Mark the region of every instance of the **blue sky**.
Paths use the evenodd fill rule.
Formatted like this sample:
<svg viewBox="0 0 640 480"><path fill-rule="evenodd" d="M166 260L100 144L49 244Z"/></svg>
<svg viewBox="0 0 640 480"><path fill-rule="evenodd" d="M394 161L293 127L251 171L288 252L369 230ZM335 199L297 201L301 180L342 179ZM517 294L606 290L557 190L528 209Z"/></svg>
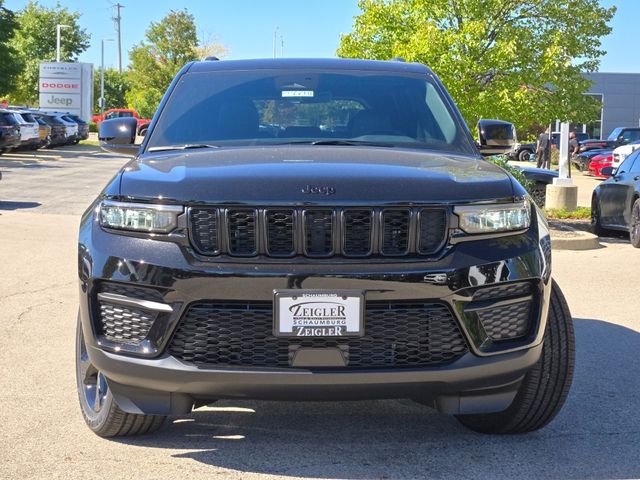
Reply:
<svg viewBox="0 0 640 480"><path fill-rule="evenodd" d="M213 39L229 48L227 59L273 57L273 45L274 29L278 28L277 55L281 54L280 35L284 43L284 57L334 57L341 34L351 31L353 19L358 13L357 0L184 0L178 3L174 0L119 0L125 7L121 10L122 30L123 66L127 64L127 51L144 38L144 33L151 21L158 21L172 9L186 8L195 16L199 38ZM600 72L640 72L640 59L635 53L637 21L640 17L640 0L600 0L603 6L618 5L618 11L612 23L613 31L603 42L604 49L608 52L601 62ZM80 61L94 63L97 67L100 62L100 44L102 38L115 38L114 22L110 19L115 15L114 3L118 0L38 0L42 5L55 6L56 2L82 14L80 23L91 35L91 47L81 55ZM105 43L105 66L117 66L116 42ZM20 10L25 4L24 0L5 0L5 7L14 10Z"/></svg>

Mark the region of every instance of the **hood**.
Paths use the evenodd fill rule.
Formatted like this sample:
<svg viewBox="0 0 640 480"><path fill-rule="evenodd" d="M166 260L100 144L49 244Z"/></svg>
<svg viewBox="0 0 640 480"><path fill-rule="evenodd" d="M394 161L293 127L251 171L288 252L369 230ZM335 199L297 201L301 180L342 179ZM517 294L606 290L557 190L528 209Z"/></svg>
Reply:
<svg viewBox="0 0 640 480"><path fill-rule="evenodd" d="M127 164L122 172L120 192L123 197L142 200L162 199L184 203L323 204L366 204L426 202L444 203L513 197L513 188L510 177L502 169L479 158L424 150L376 147L342 146L307 146L243 147L148 153Z"/></svg>

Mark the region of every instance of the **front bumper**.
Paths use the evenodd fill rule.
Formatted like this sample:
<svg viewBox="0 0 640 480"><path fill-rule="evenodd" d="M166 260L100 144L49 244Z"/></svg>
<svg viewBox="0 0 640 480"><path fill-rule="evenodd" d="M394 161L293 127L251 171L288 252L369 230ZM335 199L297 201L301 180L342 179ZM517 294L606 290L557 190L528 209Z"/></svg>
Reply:
<svg viewBox="0 0 640 480"><path fill-rule="evenodd" d="M417 398L447 413L477 413L503 410L510 404L525 373L537 362L541 351L550 291L549 269L540 245L537 224L522 234L459 243L438 260L421 262L347 263L320 261L313 263L252 263L248 261L221 263L204 261L187 248L176 243L106 232L98 226L94 211L88 211L81 223L79 253L80 295L80 316L90 359L105 375L120 407L132 413L174 414L188 412L194 403L219 398L239 398L295 400L386 398ZM467 353L451 362L433 367L388 369L294 368L273 368L193 365L168 354L167 345L189 306L204 300L272 302L274 290L290 288L319 289L354 289L366 292L366 302L399 301L435 301L446 304L453 312L469 348ZM173 312L145 345L144 351L127 349L106 341L96 333L96 291L103 282L154 288ZM493 342L482 334L473 316L464 312L478 288L525 281L532 285L534 302L531 328L527 336L510 342Z"/></svg>

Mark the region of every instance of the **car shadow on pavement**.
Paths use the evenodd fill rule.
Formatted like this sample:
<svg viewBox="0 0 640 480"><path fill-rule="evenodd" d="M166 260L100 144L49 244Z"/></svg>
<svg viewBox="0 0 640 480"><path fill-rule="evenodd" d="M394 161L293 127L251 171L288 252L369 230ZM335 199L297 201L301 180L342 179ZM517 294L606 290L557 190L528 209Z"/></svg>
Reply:
<svg viewBox="0 0 640 480"><path fill-rule="evenodd" d="M0 211L5 210L9 210L30 209L39 207L42 203L34 202L12 201L6 201L0 200Z"/></svg>
<svg viewBox="0 0 640 480"><path fill-rule="evenodd" d="M576 319L577 359L573 387L563 410L553 422L540 431L524 435L492 436L477 434L465 429L452 418L407 400L289 403L285 402L221 401L177 419L155 435L119 440L126 444L165 449L176 459L188 459L237 471L285 476L331 478L532 478L595 479L640 477L640 457L637 452L640 441L640 333L602 320Z"/></svg>

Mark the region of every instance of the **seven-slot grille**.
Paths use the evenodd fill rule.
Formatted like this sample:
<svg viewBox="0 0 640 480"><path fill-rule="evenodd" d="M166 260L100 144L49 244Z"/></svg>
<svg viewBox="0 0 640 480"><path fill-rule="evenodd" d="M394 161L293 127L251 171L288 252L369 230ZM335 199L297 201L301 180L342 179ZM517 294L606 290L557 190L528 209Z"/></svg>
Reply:
<svg viewBox="0 0 640 480"><path fill-rule="evenodd" d="M196 251L203 255L226 254L232 256L250 256L263 255L275 257L292 257L298 255L321 258L339 255L347 257L433 255L442 248L446 239L448 222L447 209L443 207L345 208L234 208L192 207L189 213L189 220L191 241Z"/></svg>
<svg viewBox="0 0 640 480"><path fill-rule="evenodd" d="M168 347L170 353L181 360L200 366L276 367L285 368L290 367L291 351L300 348L339 348L348 356L348 369L369 368L416 368L447 364L463 356L469 350L450 308L444 304L416 302L367 302L365 312L365 333L363 337L336 338L283 338L273 336L273 311L271 302L238 303L207 301L192 304L185 313Z"/></svg>

